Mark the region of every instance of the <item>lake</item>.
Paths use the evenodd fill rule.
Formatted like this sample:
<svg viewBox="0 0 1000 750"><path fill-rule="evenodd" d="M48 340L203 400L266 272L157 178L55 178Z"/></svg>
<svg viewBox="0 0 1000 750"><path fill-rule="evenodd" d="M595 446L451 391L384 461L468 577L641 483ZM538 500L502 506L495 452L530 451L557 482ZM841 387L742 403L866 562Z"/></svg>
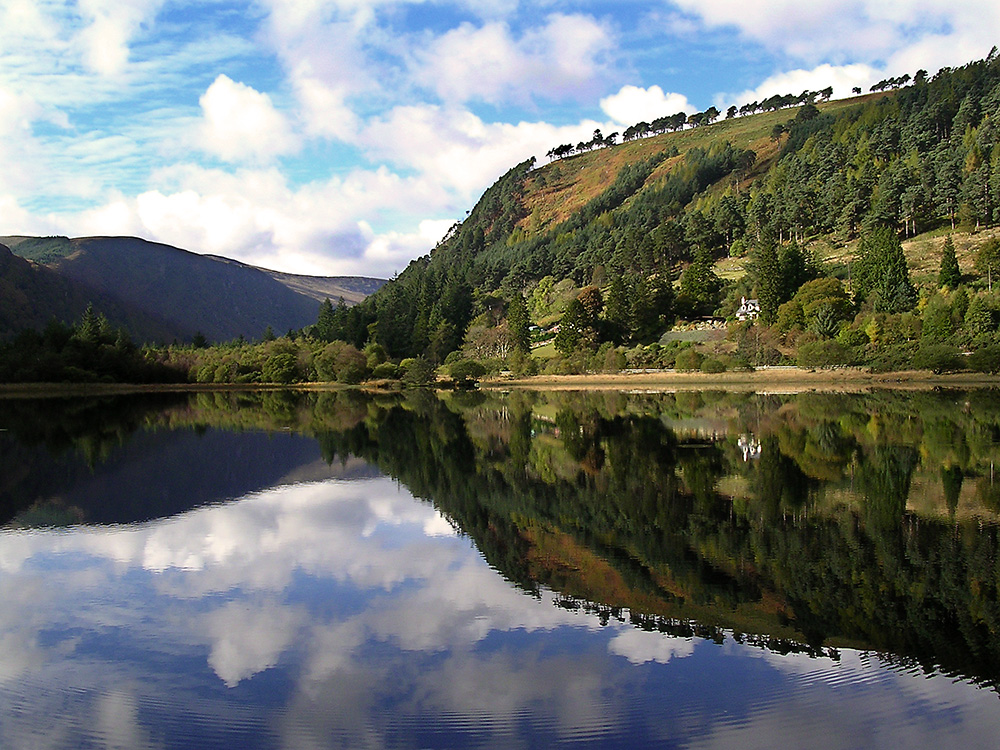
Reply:
<svg viewBox="0 0 1000 750"><path fill-rule="evenodd" d="M1000 720L1000 390L843 393L547 392L239 392L0 400L0 746L7 748L536 748L561 747L764 748L996 748Z"/></svg>

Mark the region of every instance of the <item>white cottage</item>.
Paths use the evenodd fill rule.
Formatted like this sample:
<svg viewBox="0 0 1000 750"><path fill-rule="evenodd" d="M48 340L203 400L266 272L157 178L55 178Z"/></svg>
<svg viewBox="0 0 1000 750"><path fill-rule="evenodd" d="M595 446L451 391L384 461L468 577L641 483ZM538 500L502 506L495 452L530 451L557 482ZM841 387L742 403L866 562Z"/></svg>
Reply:
<svg viewBox="0 0 1000 750"><path fill-rule="evenodd" d="M740 306L736 312L736 317L739 321L754 320L759 316L761 307L758 300L754 299L749 299L742 297Z"/></svg>

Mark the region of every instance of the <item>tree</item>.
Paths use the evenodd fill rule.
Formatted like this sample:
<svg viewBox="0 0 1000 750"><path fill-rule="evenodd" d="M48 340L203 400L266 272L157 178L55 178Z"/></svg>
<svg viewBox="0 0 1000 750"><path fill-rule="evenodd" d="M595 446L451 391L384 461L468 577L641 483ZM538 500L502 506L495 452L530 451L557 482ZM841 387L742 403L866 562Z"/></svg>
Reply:
<svg viewBox="0 0 1000 750"><path fill-rule="evenodd" d="M517 350L525 354L530 353L530 321L526 304L521 292L515 292L507 308L507 318L510 335Z"/></svg>
<svg viewBox="0 0 1000 750"><path fill-rule="evenodd" d="M939 286L947 287L953 289L957 288L961 282L961 274L955 251L954 244L951 235L948 235L945 241L943 249L938 281Z"/></svg>
<svg viewBox="0 0 1000 750"><path fill-rule="evenodd" d="M75 337L79 340L88 343L97 343L99 339L101 326L100 319L92 304L88 304L75 331Z"/></svg>
<svg viewBox="0 0 1000 750"><path fill-rule="evenodd" d="M265 381L269 383L289 384L298 379L297 359L294 354L287 352L278 352L267 358L262 367L262 374Z"/></svg>
<svg viewBox="0 0 1000 750"><path fill-rule="evenodd" d="M978 249L975 261L975 269L987 278L988 288L992 292L992 278L1000 268L1000 240L993 238L982 244Z"/></svg>
<svg viewBox="0 0 1000 750"><path fill-rule="evenodd" d="M899 313L912 309L917 299L916 291L913 286L900 241L895 231L887 227L878 227L862 237L858 246L854 279L855 293L863 299L870 301L875 312Z"/></svg>
<svg viewBox="0 0 1000 750"><path fill-rule="evenodd" d="M754 285L761 308L760 317L763 324L770 326L775 322L778 308L783 301L782 296L782 276L777 253L772 242L766 242L756 251L753 266Z"/></svg>
<svg viewBox="0 0 1000 750"><path fill-rule="evenodd" d="M457 387L464 388L470 388L474 386L476 381L485 375L486 369L481 363L476 360L470 359L461 359L452 363L449 367L449 375L455 383Z"/></svg>
<svg viewBox="0 0 1000 750"><path fill-rule="evenodd" d="M678 297L679 312L695 316L711 314L715 307L723 284L714 271L712 257L706 249L699 249L696 254L694 262L689 265L682 274L680 284L681 293Z"/></svg>
<svg viewBox="0 0 1000 750"><path fill-rule="evenodd" d="M568 304L560 323L560 329L555 338L554 345L559 352L565 355L581 349L593 350L597 342L597 332L594 326L595 321L578 296Z"/></svg>

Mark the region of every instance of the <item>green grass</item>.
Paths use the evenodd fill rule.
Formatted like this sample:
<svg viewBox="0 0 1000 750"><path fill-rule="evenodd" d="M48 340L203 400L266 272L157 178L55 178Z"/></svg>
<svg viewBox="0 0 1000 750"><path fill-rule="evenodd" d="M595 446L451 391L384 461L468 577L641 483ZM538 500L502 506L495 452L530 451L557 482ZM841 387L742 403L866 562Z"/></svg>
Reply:
<svg viewBox="0 0 1000 750"><path fill-rule="evenodd" d="M31 261L42 264L48 264L63 258L72 253L74 249L69 238L60 236L50 237L29 237L13 236L11 237L0 237L0 242L8 246L14 254Z"/></svg>

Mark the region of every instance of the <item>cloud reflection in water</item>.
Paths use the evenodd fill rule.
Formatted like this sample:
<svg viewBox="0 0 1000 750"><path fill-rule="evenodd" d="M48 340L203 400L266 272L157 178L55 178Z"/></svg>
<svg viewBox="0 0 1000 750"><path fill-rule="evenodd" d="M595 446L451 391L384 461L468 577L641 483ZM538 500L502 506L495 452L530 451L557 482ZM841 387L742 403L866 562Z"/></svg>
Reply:
<svg viewBox="0 0 1000 750"><path fill-rule="evenodd" d="M284 486L144 525L3 533L0 543L0 689L7 699L0 711L0 743L14 748L36 743L37 727L46 727L44 747L73 747L90 742L109 747L177 746L184 736L202 746L290 747L373 746L533 746L576 741L712 747L794 744L822 725L825 738L816 747L852 747L862 732L869 746L890 745L890 725L873 722L874 702L907 719L912 746L928 746L943 733L968 734L966 747L976 747L985 725L997 729L997 696L974 687L893 672L848 652L841 662L773 654L757 648L673 638L614 621L602 628L596 616L555 606L556 595L543 590L537 600L505 582L430 504L416 500L392 479L329 481ZM926 720L913 718L913 709L930 707Z"/></svg>

